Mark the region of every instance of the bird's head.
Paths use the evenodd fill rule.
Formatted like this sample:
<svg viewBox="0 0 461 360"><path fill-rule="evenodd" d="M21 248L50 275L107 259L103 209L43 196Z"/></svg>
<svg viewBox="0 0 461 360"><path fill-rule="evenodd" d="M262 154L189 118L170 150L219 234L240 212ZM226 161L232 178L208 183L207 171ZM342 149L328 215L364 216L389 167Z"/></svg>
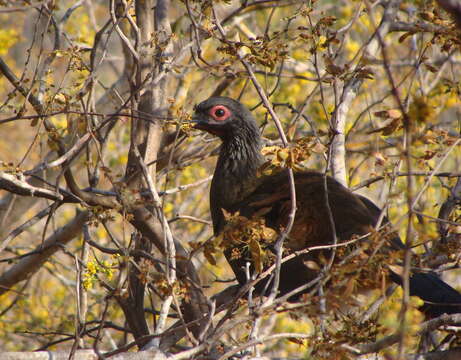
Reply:
<svg viewBox="0 0 461 360"><path fill-rule="evenodd" d="M237 137L243 133L247 135L251 134L259 137L259 131L255 120L249 110L239 102L233 99L226 97L212 97L196 105L192 120L195 128L206 131L219 137L224 141Z"/></svg>

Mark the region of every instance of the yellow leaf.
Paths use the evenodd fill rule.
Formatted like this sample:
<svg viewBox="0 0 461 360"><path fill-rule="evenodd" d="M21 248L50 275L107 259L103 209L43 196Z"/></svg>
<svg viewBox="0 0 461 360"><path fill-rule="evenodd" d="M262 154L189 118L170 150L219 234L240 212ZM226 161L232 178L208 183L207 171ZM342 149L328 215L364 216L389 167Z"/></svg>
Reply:
<svg viewBox="0 0 461 360"><path fill-rule="evenodd" d="M289 156L290 153L288 148L284 148L280 150L279 150L277 154L278 157L282 160L287 160Z"/></svg>
<svg viewBox="0 0 461 360"><path fill-rule="evenodd" d="M265 156L267 155L276 153L280 148L279 146L268 146L261 149L261 154Z"/></svg>

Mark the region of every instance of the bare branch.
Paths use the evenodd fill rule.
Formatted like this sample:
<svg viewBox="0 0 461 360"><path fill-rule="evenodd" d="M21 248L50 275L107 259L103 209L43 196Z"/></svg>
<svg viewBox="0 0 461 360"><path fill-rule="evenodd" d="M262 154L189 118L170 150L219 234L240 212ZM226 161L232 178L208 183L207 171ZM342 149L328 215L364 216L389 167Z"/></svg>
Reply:
<svg viewBox="0 0 461 360"><path fill-rule="evenodd" d="M45 262L56 252L73 239L81 234L84 223L89 219L89 212L85 211L79 213L71 222L59 229L45 241L42 245L38 246L32 254L24 258L0 276L0 295L10 290L10 288L19 282L28 278L40 269L44 262Z"/></svg>
<svg viewBox="0 0 461 360"><path fill-rule="evenodd" d="M22 175L17 176L7 173L0 171L0 189L6 190L13 193L20 195L27 196L38 197L47 199L57 201L63 200L63 196L59 193L54 191L43 188L36 187L27 182Z"/></svg>

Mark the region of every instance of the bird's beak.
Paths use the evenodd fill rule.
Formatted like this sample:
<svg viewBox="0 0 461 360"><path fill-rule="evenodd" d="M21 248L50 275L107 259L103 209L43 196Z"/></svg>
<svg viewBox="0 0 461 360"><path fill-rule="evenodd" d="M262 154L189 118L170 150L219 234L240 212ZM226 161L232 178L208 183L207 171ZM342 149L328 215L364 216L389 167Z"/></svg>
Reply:
<svg viewBox="0 0 461 360"><path fill-rule="evenodd" d="M193 115L191 122L192 122L192 128L200 130L205 131L216 136L220 137L222 136L220 128L215 128L217 127L212 125L214 124L210 124L210 122L206 117L202 117L198 115Z"/></svg>
<svg viewBox="0 0 461 360"><path fill-rule="evenodd" d="M196 129L202 130L206 130L208 127L208 121L203 119L202 117L195 115L192 118L191 123L192 121L192 127Z"/></svg>

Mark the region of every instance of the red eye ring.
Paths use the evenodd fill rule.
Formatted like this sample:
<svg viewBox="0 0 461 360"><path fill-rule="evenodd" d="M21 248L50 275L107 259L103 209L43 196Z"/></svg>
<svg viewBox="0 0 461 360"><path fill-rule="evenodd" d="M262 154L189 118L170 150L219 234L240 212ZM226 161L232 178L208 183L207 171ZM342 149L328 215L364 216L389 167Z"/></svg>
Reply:
<svg viewBox="0 0 461 360"><path fill-rule="evenodd" d="M229 110L226 106L222 105L215 105L217 106L213 106L209 111L209 114L214 120L219 121L223 121L227 119L231 114Z"/></svg>

